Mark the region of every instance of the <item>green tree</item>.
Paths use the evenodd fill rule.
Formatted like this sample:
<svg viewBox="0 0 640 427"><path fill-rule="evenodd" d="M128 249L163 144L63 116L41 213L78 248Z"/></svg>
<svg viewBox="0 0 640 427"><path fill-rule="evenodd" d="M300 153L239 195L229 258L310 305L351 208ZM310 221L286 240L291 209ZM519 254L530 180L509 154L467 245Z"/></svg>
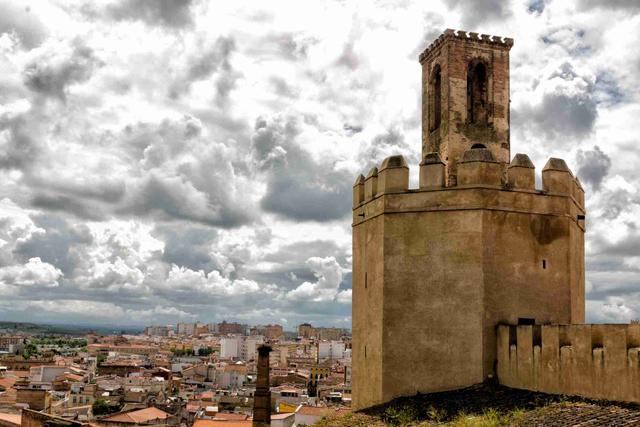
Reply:
<svg viewBox="0 0 640 427"><path fill-rule="evenodd" d="M214 350L210 347L202 347L198 349L198 356L209 356L213 351Z"/></svg>
<svg viewBox="0 0 640 427"><path fill-rule="evenodd" d="M109 414L121 411L122 405L111 405L109 401L103 398L97 398L92 405L92 409L93 415L97 416Z"/></svg>
<svg viewBox="0 0 640 427"><path fill-rule="evenodd" d="M32 356L37 356L39 353L37 347L33 343L29 343L24 347L23 352L23 357L24 359L28 359Z"/></svg>

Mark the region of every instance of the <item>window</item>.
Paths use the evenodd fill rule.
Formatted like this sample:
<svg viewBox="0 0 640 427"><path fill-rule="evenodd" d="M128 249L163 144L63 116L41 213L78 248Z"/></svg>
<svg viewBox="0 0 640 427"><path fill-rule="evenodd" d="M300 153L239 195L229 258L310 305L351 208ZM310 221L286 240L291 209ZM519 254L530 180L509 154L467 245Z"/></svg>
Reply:
<svg viewBox="0 0 640 427"><path fill-rule="evenodd" d="M430 121L431 123L430 130L434 130L439 128L441 123L441 111L442 105L441 101L442 91L442 85L441 70L439 65L436 65L432 71L431 84L431 114Z"/></svg>
<svg viewBox="0 0 640 427"><path fill-rule="evenodd" d="M467 92L468 98L467 102L468 116L469 123L473 123L486 124L488 119L487 106L488 104L487 99L488 81L487 69L484 63L475 61L470 63L468 71L467 82Z"/></svg>

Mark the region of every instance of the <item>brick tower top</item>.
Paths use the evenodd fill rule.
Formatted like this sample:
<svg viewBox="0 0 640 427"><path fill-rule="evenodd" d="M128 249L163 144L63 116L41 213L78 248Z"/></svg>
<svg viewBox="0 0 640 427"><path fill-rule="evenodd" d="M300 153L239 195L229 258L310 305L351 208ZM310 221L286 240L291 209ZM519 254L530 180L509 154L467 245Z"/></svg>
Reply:
<svg viewBox="0 0 640 427"><path fill-rule="evenodd" d="M506 164L510 161L509 110L509 52L513 44L513 39L448 29L442 35L426 48L419 58L422 66L422 158L432 152L438 152L446 165L446 178L449 183L455 185L457 178L457 163L464 152L473 147L488 148L499 162Z"/></svg>

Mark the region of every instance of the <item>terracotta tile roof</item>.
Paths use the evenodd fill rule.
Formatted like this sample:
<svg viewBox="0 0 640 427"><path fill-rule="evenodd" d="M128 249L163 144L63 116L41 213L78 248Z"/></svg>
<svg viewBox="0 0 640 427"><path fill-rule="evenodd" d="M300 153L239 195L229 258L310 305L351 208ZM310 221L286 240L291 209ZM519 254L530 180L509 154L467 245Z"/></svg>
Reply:
<svg viewBox="0 0 640 427"><path fill-rule="evenodd" d="M280 413L278 414L271 414L271 420L279 420L286 419L289 417L293 417L296 415L293 413Z"/></svg>
<svg viewBox="0 0 640 427"><path fill-rule="evenodd" d="M188 402L186 406L186 410L189 412L195 413L196 412L202 407L202 402Z"/></svg>
<svg viewBox="0 0 640 427"><path fill-rule="evenodd" d="M14 384L16 382L17 378L13 377L4 377L0 378L0 386L6 389L7 389L11 388Z"/></svg>
<svg viewBox="0 0 640 427"><path fill-rule="evenodd" d="M246 414L232 413L217 413L214 418L214 420L245 420L249 418Z"/></svg>
<svg viewBox="0 0 640 427"><path fill-rule="evenodd" d="M192 427L251 427L253 423L252 420L213 420L197 419Z"/></svg>
<svg viewBox="0 0 640 427"><path fill-rule="evenodd" d="M17 426L21 426L21 416L22 415L18 414L0 413L0 421L13 424Z"/></svg>
<svg viewBox="0 0 640 427"><path fill-rule="evenodd" d="M16 403L17 395L17 391L13 388L8 388L4 393L0 394L0 404L5 405L11 405Z"/></svg>
<svg viewBox="0 0 640 427"><path fill-rule="evenodd" d="M144 409L136 410L129 412L116 414L106 417L100 419L104 421L138 424L141 423L146 423L153 420L160 419L166 419L171 415L154 407L150 407Z"/></svg>

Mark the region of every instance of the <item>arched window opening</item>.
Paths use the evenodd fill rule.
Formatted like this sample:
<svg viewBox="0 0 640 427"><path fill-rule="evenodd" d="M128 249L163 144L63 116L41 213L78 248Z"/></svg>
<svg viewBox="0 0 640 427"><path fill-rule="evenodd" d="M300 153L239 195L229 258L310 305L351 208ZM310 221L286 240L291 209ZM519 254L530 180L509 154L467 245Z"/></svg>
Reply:
<svg viewBox="0 0 640 427"><path fill-rule="evenodd" d="M441 92L442 94L441 70L439 65L436 65L432 73L433 76L431 80L432 98L431 131L439 128L441 123Z"/></svg>
<svg viewBox="0 0 640 427"><path fill-rule="evenodd" d="M488 116L487 109L488 102L487 101L487 67L481 62L471 63L468 72L467 84L468 98L468 107L469 123L487 123Z"/></svg>
<svg viewBox="0 0 640 427"><path fill-rule="evenodd" d="M472 145L471 149L485 149L486 147L486 146L482 144L477 143Z"/></svg>

